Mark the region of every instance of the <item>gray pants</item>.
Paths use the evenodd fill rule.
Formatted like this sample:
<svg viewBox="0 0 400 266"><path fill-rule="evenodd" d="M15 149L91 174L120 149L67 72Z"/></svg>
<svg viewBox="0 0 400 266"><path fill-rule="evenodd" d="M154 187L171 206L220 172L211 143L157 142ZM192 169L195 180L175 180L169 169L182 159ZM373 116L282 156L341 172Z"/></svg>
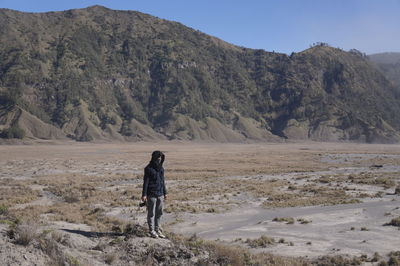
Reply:
<svg viewBox="0 0 400 266"><path fill-rule="evenodd" d="M161 217L163 213L163 198L162 196L160 197L148 197L147 200L147 220L149 228L150 231L157 230L155 231L159 230Z"/></svg>

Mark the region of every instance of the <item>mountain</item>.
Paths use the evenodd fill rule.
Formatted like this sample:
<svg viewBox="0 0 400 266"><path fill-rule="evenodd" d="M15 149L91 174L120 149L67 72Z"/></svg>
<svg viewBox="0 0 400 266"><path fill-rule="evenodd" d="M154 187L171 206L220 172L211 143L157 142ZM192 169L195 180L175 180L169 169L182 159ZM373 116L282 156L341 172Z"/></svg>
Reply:
<svg viewBox="0 0 400 266"><path fill-rule="evenodd" d="M398 142L400 138L400 94L394 85L361 53L347 52L321 44L299 53L289 55L238 47L180 24L132 11L117 11L98 6L89 8L47 13L24 13L0 8L0 105L0 129L3 137L12 136L13 132L24 131L25 137L50 139L71 138L80 141L105 140L144 140L175 139L229 142L258 141L281 141L285 139L308 139L321 141Z"/></svg>
<svg viewBox="0 0 400 266"><path fill-rule="evenodd" d="M387 78L388 79L394 83L399 89L400 91L400 53L390 52L386 52L388 53L381 53L369 55L368 58L377 65L378 68L384 73Z"/></svg>

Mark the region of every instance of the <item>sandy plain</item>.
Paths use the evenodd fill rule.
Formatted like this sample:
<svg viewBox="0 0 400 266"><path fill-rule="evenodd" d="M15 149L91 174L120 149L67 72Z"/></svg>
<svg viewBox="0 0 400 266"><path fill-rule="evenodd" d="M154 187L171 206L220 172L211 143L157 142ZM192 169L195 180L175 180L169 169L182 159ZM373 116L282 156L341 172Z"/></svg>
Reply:
<svg viewBox="0 0 400 266"><path fill-rule="evenodd" d="M195 234L201 238L215 240L231 245L237 245L249 248L254 252L266 251L274 254L298 257L314 257L325 255L371 256L376 252L384 256L390 252L400 250L400 232L397 226L383 226L400 215L400 195L395 193L400 184L400 145L333 143L225 144L211 143L164 142L158 143L96 144L72 143L42 143L38 145L0 145L0 203L21 220L32 221L54 229L80 230L102 232L108 232L132 221L145 225L145 210L138 207L142 187L143 169L147 164L152 150L162 150L166 155L165 167L169 197L166 203L164 221L164 229L188 236ZM270 245L249 247L250 240L262 237L267 236L276 240Z"/></svg>

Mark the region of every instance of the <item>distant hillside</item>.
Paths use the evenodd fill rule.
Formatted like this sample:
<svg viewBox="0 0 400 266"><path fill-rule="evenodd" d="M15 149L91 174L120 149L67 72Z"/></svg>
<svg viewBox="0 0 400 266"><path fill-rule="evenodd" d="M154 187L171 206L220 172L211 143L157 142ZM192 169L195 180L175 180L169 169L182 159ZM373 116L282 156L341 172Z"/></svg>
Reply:
<svg viewBox="0 0 400 266"><path fill-rule="evenodd" d="M384 73L386 77L394 83L399 89L400 91L400 53L396 53L392 52L390 53L382 53L369 55L368 58L377 65L380 70Z"/></svg>
<svg viewBox="0 0 400 266"><path fill-rule="evenodd" d="M307 139L323 141L398 142L400 138L400 95L394 86L361 54L319 45L299 53L288 55L238 47L175 22L160 19L134 11L115 11L99 6L83 9L34 14L0 9L0 129L3 137L10 137L21 128L27 137L51 139L70 138L81 141L175 139L229 142L258 141L280 141L284 139Z"/></svg>

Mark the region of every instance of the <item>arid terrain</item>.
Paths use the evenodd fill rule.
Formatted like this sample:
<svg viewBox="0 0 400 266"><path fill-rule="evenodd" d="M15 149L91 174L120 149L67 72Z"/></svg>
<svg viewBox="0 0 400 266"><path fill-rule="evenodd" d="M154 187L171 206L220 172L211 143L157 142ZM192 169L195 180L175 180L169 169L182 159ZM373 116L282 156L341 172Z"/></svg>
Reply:
<svg viewBox="0 0 400 266"><path fill-rule="evenodd" d="M304 265L325 261L327 266L340 262L361 264L398 263L400 255L400 145L332 143L229 144L176 142L115 144L65 143L44 143L34 145L0 145L0 263L6 265L31 265L32 260L39 264L78 265L142 265L163 264L224 265L229 264ZM141 194L143 171L153 150L162 150L166 155L165 167L169 196L165 207L164 224L169 240L147 238L145 227L145 209L138 207Z"/></svg>

